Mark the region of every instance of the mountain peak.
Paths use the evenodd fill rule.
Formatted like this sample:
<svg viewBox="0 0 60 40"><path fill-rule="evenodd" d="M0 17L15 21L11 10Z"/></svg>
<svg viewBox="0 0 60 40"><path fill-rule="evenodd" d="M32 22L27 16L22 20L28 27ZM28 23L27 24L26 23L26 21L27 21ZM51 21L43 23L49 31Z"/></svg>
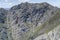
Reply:
<svg viewBox="0 0 60 40"><path fill-rule="evenodd" d="M10 10L6 11L5 9L1 8L0 9L0 23L5 24L7 25L5 26L4 24L4 26L0 24L0 28L1 26L0 31L1 36L0 37L1 37L0 40L4 40L2 39L7 40L13 40L11 39L18 40L32 40L36 38L38 36L47 32L48 32L58 25L60 24L60 10L57 9L59 8L54 7L51 5L45 2L41 3L30 3L27 2L23 3L13 6ZM2 28L2 29L1 30L1 28ZM7 28L8 28L8 29L7 30ZM9 35L8 36L8 34L9 34ZM45 39L44 38L44 40L45 40Z"/></svg>
<svg viewBox="0 0 60 40"><path fill-rule="evenodd" d="M23 3L16 5L11 8L11 10L17 10L21 8L24 8L30 6L38 6L36 5L41 6L42 4L43 8L45 6L52 6L53 8L53 6L46 2L40 3L30 3L26 2L24 3Z"/></svg>

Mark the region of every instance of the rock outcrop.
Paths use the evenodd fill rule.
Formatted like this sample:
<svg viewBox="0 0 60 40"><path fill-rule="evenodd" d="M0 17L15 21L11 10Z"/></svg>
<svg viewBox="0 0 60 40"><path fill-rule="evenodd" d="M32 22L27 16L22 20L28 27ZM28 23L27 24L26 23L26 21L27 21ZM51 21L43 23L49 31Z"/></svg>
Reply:
<svg viewBox="0 0 60 40"><path fill-rule="evenodd" d="M0 15L1 17L0 17L0 23L4 24L4 27L2 27L3 25L2 26L0 26L1 28L0 29L1 36L0 37L1 40L38 40L37 37L39 36L39 38L43 36L39 36L39 35L43 35L44 37L46 37L46 39L43 38L43 39L41 39L41 40L50 40L47 38L48 36L47 35L50 35L51 36L50 34L47 34L56 27L60 24L60 18L59 17L60 17L60 9L56 7L53 7L53 6L45 2L44 3L28 3L26 2L26 3L22 3L12 7L10 10L1 9L0 12L1 15ZM47 33L46 36L45 33ZM2 32L1 30L3 30ZM7 31L5 32L5 30ZM51 40L53 40L52 38ZM8 36L6 37L6 36ZM4 31L4 32L3 31ZM54 34L53 34L54 35ZM40 40L40 39L39 39ZM55 40L55 39L54 40Z"/></svg>

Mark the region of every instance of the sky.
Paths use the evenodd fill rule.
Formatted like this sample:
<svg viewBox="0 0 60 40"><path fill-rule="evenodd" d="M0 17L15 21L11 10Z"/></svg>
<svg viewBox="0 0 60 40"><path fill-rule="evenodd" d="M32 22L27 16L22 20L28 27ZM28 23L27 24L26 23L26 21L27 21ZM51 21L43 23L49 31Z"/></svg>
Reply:
<svg viewBox="0 0 60 40"><path fill-rule="evenodd" d="M35 3L39 3L46 2L52 5L60 8L60 0L0 0L0 8L10 8L15 5L17 5L23 2L24 4L24 2Z"/></svg>

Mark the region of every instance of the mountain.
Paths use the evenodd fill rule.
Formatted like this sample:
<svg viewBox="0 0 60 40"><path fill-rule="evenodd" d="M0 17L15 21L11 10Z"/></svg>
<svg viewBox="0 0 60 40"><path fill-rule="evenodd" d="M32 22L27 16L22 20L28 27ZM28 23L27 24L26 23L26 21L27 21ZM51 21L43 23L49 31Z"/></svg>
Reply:
<svg viewBox="0 0 60 40"><path fill-rule="evenodd" d="M0 23L5 23L7 15L8 12L6 12L8 11L2 8L0 8Z"/></svg>
<svg viewBox="0 0 60 40"><path fill-rule="evenodd" d="M12 7L11 9L7 10L6 10L2 8L0 11L1 13L0 14L2 15L0 15L2 20L0 20L1 22L0 23L4 23L5 27L0 26L2 27L1 30L5 30L2 28L6 28L6 30L5 34L4 33L5 32L1 31L0 32L1 33L2 36L0 36L1 37L3 36L3 38L1 38L0 39L3 40L38 40L37 37L41 36L39 35L44 35L46 33L47 34L55 28L59 26L57 25L60 25L60 17L59 19L60 15L60 8L55 7L45 2L43 3L29 3L25 2L27 3L22 3ZM43 40L50 40L48 39L40 39ZM8 36L5 38L4 36ZM3 34L5 35L3 35L2 34L3 32ZM35 38L36 38L37 39L35 39ZM51 40L52 40L52 39L51 38Z"/></svg>
<svg viewBox="0 0 60 40"><path fill-rule="evenodd" d="M7 29L7 17L8 11L3 8L0 8L0 40L8 40Z"/></svg>

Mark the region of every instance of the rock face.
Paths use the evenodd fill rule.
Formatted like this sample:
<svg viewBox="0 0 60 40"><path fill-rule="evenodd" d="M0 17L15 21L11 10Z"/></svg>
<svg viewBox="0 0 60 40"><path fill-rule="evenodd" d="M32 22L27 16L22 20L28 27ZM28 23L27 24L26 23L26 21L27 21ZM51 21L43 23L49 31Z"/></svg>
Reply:
<svg viewBox="0 0 60 40"><path fill-rule="evenodd" d="M7 26L7 22L6 24L7 19L6 21L7 18L7 15L8 11L2 8L0 8L0 40L8 40L7 29L8 29Z"/></svg>
<svg viewBox="0 0 60 40"><path fill-rule="evenodd" d="M2 8L0 8L0 23L5 23L7 15L7 10L6 10Z"/></svg>
<svg viewBox="0 0 60 40"><path fill-rule="evenodd" d="M47 19L51 16L52 16L52 14L54 14L54 11L56 11L56 8L54 8L53 6L50 6L49 4L45 3L38 4L37 2L36 4L33 4L32 3L30 4L30 3L23 3L13 7L10 9L13 11L12 15L14 15L14 14L16 15L19 16L20 19L22 20L22 22L25 22L28 21L28 22L35 22L35 21L40 21L41 19L44 19L43 21L44 21ZM45 19L44 19L45 16ZM49 17L48 16L49 16ZM42 22L42 21L41 21ZM38 23L38 22L37 23Z"/></svg>
<svg viewBox="0 0 60 40"><path fill-rule="evenodd" d="M26 3L21 3L21 4L14 6L11 9L7 11L7 10L3 9L0 10L0 13L1 15L0 15L1 17L0 18L1 20L0 20L1 22L0 23L3 23L4 24L4 27L1 26L2 27L0 31L2 36L0 36L1 37L0 39L2 40L38 40L37 38L38 36L43 34L43 37L45 33L47 33L52 30L53 28L57 27L60 24L60 18L59 17L60 17L60 9L56 7L51 6L51 5L45 2L44 3L27 3L27 2ZM2 28L6 28L6 31L5 34L4 33L3 31L1 31L1 30L4 30L5 31L5 29ZM45 35L46 36L46 39L41 39L41 40L49 40L46 35ZM42 36L41 36L39 38L42 37ZM2 33L4 34L2 35ZM5 38L7 36L7 38ZM2 36L4 36L2 37ZM50 34L49 34L50 35ZM36 38L36 39L35 38ZM40 39L39 40L40 40ZM52 40L53 40L53 39Z"/></svg>

